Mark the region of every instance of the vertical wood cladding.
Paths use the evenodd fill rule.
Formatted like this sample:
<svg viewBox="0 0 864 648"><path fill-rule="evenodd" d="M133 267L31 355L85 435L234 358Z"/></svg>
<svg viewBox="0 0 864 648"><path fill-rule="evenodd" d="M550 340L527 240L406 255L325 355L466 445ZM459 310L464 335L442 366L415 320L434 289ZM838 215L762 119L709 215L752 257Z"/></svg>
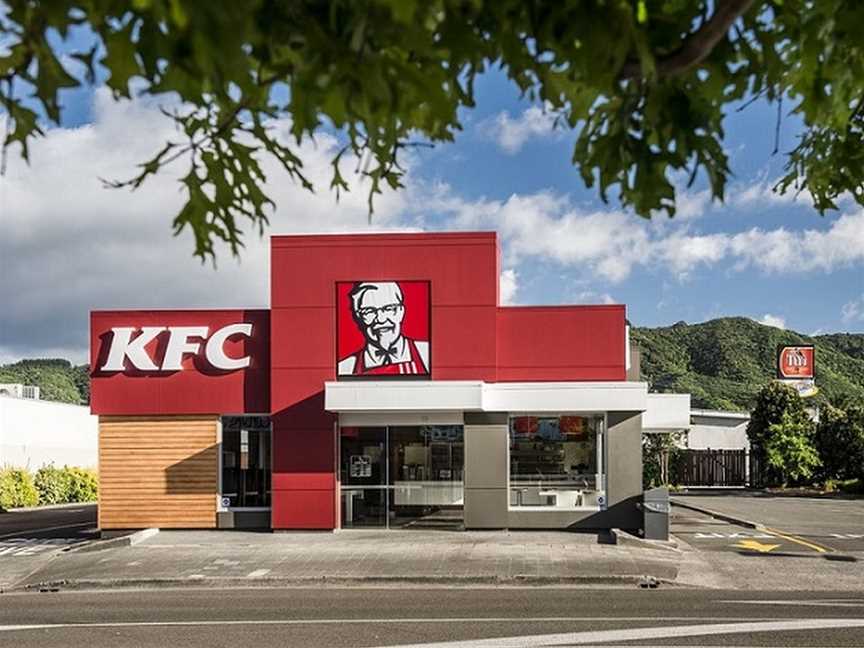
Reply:
<svg viewBox="0 0 864 648"><path fill-rule="evenodd" d="M101 417L99 425L99 471L100 475L99 524L101 529L128 529L154 527L171 528L215 528L218 484L218 418L214 416L191 417Z"/></svg>

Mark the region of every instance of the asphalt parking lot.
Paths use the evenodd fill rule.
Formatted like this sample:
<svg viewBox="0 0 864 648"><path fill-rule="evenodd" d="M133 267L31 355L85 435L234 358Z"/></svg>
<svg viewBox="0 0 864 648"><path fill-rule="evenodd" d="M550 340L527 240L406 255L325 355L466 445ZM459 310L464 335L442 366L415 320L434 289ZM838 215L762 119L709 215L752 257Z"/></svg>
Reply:
<svg viewBox="0 0 864 648"><path fill-rule="evenodd" d="M728 540L726 548L735 548L739 540L752 540L765 544L777 545L771 552L797 551L823 553L864 552L864 500L797 497L788 497L742 491L724 494L700 494L674 495L673 501L716 512L756 524L759 528L753 529L732 525L695 512L676 507L675 531L685 539L707 549Z"/></svg>

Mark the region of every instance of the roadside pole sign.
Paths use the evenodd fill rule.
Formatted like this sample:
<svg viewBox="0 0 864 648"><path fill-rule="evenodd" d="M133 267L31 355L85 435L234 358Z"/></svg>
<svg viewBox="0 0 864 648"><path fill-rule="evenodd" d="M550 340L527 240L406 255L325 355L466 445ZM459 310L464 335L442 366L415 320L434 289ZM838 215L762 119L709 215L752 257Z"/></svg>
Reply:
<svg viewBox="0 0 864 648"><path fill-rule="evenodd" d="M796 389L801 397L807 397L815 395L818 391L815 382L815 345L779 345L777 352L777 380Z"/></svg>

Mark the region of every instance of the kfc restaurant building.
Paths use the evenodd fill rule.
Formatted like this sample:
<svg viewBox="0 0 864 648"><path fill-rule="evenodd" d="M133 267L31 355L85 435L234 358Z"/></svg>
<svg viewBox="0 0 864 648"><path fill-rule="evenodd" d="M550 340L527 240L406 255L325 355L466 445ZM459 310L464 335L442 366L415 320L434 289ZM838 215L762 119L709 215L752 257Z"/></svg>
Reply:
<svg viewBox="0 0 864 648"><path fill-rule="evenodd" d="M631 362L623 305L532 307L502 306L499 302L499 247L494 233L273 236L271 243L271 309L96 311L91 314L92 411L99 416L100 526L103 531L149 527L206 528L268 527L275 530L360 528L638 528L641 523L641 432L649 395Z"/></svg>

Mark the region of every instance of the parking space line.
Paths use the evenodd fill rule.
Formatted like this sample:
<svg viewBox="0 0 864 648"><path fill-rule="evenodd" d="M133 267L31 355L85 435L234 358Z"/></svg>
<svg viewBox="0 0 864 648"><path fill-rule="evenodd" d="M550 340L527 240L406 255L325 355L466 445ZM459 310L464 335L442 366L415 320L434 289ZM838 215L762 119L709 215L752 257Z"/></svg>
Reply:
<svg viewBox="0 0 864 648"><path fill-rule="evenodd" d="M764 531L786 540L809 548L819 553L830 553L835 552L835 549L802 539L796 536L790 535L769 527L761 526L757 529L763 531Z"/></svg>

